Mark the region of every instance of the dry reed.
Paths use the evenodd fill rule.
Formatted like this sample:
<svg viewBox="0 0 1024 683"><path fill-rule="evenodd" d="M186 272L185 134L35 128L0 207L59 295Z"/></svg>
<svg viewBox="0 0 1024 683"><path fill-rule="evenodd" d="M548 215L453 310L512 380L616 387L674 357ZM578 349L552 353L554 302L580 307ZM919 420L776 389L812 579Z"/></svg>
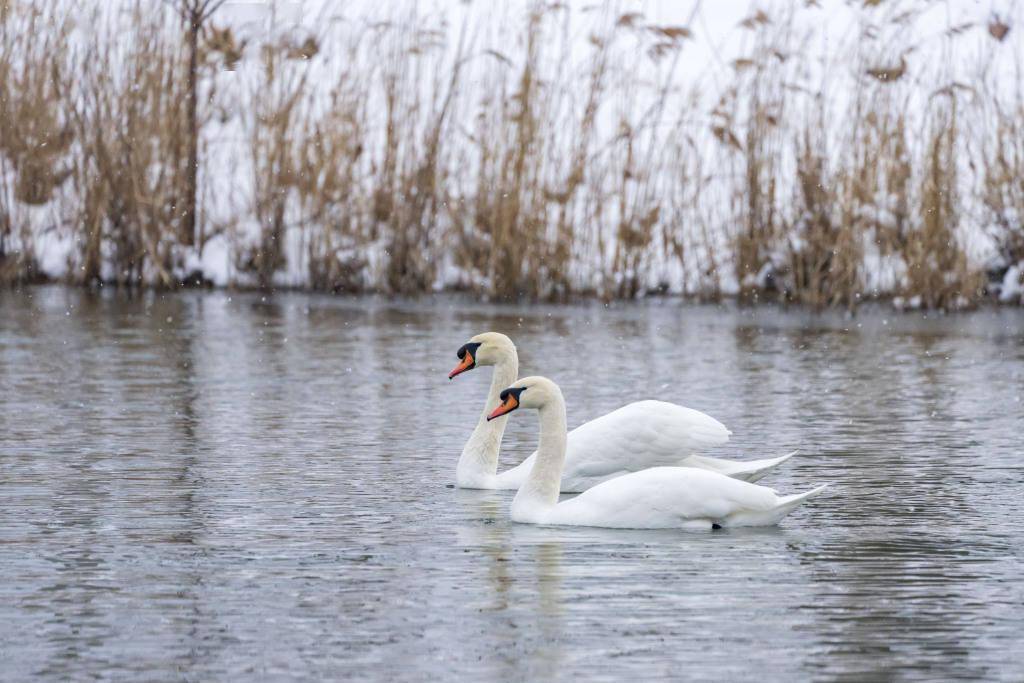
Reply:
<svg viewBox="0 0 1024 683"><path fill-rule="evenodd" d="M416 15L336 34L275 31L266 41L241 41L214 14L196 26L168 9L154 14L138 2L126 16L95 11L95 36L77 49L66 48L71 23L37 1L4 0L0 13L0 279L14 282L38 275L36 239L49 231L72 238L70 281L178 287L211 241L227 242L240 285L305 284L316 289L414 294L455 286L495 299L562 299L581 294L620 299L667 291L713 296L723 292L823 306L853 306L866 297L893 295L929 307L954 308L983 299L985 266L969 255L965 236L976 220L984 220L1003 267L1024 260L1024 112L1020 88L1009 98L983 71L992 54L981 57L978 87L964 87L942 68L924 69L910 47L877 36L914 18L893 4L868 7L856 47L819 70L854 69L858 75L837 112L835 85L806 81L812 33L798 31L800 8L772 16L760 10L740 22L746 48L715 95L677 89L679 65L692 35L690 26L652 26L639 14L590 13L590 44L580 51L572 11L560 5L533 5L512 40L500 40L468 18L454 31L435 17ZM203 170L209 123L217 112L242 132L251 182L241 183L242 207L227 230L211 218L210 172ZM953 27L938 39L947 50L971 30L986 31L994 52L1015 29L995 18L989 26ZM245 73L237 92L220 93L224 69ZM37 206L54 206L49 224L41 226ZM223 106L232 97L244 107Z"/></svg>

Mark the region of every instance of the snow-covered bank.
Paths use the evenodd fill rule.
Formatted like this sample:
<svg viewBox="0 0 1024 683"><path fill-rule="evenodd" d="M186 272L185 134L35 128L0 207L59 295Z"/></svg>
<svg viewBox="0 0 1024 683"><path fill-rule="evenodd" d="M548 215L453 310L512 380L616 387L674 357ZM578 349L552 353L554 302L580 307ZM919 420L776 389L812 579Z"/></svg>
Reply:
<svg viewBox="0 0 1024 683"><path fill-rule="evenodd" d="M58 35L63 2L20 1L2 25L5 63L37 68L9 71L0 84L8 104L0 149L0 256L9 272L34 270L55 278L164 283L200 276L217 284L401 292L467 289L492 297L638 296L648 292L778 296L814 304L852 305L865 298L893 295L906 305L954 308L986 296L1020 303L1024 265L1024 112L1022 108L1020 8L1017 4L823 3L797 9L790 3L663 2L588 8L441 2L405 6L311 2L227 2L204 33L199 224L194 247L180 240L181 40L172 12L155 0L133 14L122 1L101 10L74 8L66 42L41 50L25 41L25 10L46 6L42 27ZM45 150L52 188L25 193L28 161ZM57 110L52 121L27 117L37 99Z"/></svg>

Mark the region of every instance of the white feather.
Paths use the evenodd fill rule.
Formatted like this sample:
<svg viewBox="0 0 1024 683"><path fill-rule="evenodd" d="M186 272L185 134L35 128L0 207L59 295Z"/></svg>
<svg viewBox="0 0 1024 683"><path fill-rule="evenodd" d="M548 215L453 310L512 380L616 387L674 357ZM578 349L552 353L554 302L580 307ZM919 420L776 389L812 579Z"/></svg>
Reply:
<svg viewBox="0 0 1024 683"><path fill-rule="evenodd" d="M520 407L537 409L540 413L540 445L530 471L513 500L511 515L513 521L538 524L592 526L616 528L658 528L709 529L714 527L757 526L773 525L804 501L818 494L825 486L800 494L781 497L772 489L731 478L717 472L690 467L658 466L622 475L595 485L572 499L558 503L558 484L568 460L564 401L558 386L544 377L530 377L516 382L513 386L522 388Z"/></svg>
<svg viewBox="0 0 1024 683"><path fill-rule="evenodd" d="M645 400L632 403L569 431L565 468L561 483L561 492L579 492L620 475L662 465L672 465L704 469L745 481L754 482L794 455L750 461L736 461L697 455L702 451L728 443L730 432L722 423L705 413L663 401ZM498 455L507 418L502 416L490 422L485 418L499 403L498 394L515 380L518 372L518 356L515 346L506 335L490 332L474 336L470 341L478 344L475 366L495 366L491 386L476 428L463 449L456 475L457 484L463 488L496 489L518 489L525 480L536 459L536 452L516 467L498 474Z"/></svg>

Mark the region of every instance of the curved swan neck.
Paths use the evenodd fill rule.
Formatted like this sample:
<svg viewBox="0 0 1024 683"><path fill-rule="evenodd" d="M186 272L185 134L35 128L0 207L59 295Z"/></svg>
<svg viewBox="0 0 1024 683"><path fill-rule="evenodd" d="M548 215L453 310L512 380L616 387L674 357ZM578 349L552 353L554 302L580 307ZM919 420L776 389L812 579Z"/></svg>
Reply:
<svg viewBox="0 0 1024 683"><path fill-rule="evenodd" d="M488 482L496 475L497 471L499 451L508 416L503 416L487 422L487 417L500 403L500 392L515 382L518 375L518 358L514 349L495 365L491 383L485 403L477 424L462 452L457 468L457 482L460 487L469 488L491 488Z"/></svg>
<svg viewBox="0 0 1024 683"><path fill-rule="evenodd" d="M567 435L566 410L561 394L557 393L539 410L540 424L540 437L536 460L527 478L517 493L512 504L512 516L518 521L538 521L536 515L556 505L558 501L566 452Z"/></svg>

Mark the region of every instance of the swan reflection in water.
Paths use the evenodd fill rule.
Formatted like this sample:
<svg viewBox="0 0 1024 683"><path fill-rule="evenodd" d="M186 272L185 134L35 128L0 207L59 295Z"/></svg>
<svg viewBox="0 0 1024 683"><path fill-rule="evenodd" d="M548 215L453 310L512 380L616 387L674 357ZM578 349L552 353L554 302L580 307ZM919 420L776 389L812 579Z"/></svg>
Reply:
<svg viewBox="0 0 1024 683"><path fill-rule="evenodd" d="M565 638L563 583L565 575L562 560L564 544L574 542L571 535L557 528L541 529L527 525L511 524L508 519L509 493L500 491L455 490L455 500L464 523L457 529L457 543L464 552L473 556L470 564L475 574L466 591L467 606L485 615L488 631L503 647L497 647L489 664L498 668L493 674L503 677L527 677L542 680L554 678L564 657L563 645Z"/></svg>

